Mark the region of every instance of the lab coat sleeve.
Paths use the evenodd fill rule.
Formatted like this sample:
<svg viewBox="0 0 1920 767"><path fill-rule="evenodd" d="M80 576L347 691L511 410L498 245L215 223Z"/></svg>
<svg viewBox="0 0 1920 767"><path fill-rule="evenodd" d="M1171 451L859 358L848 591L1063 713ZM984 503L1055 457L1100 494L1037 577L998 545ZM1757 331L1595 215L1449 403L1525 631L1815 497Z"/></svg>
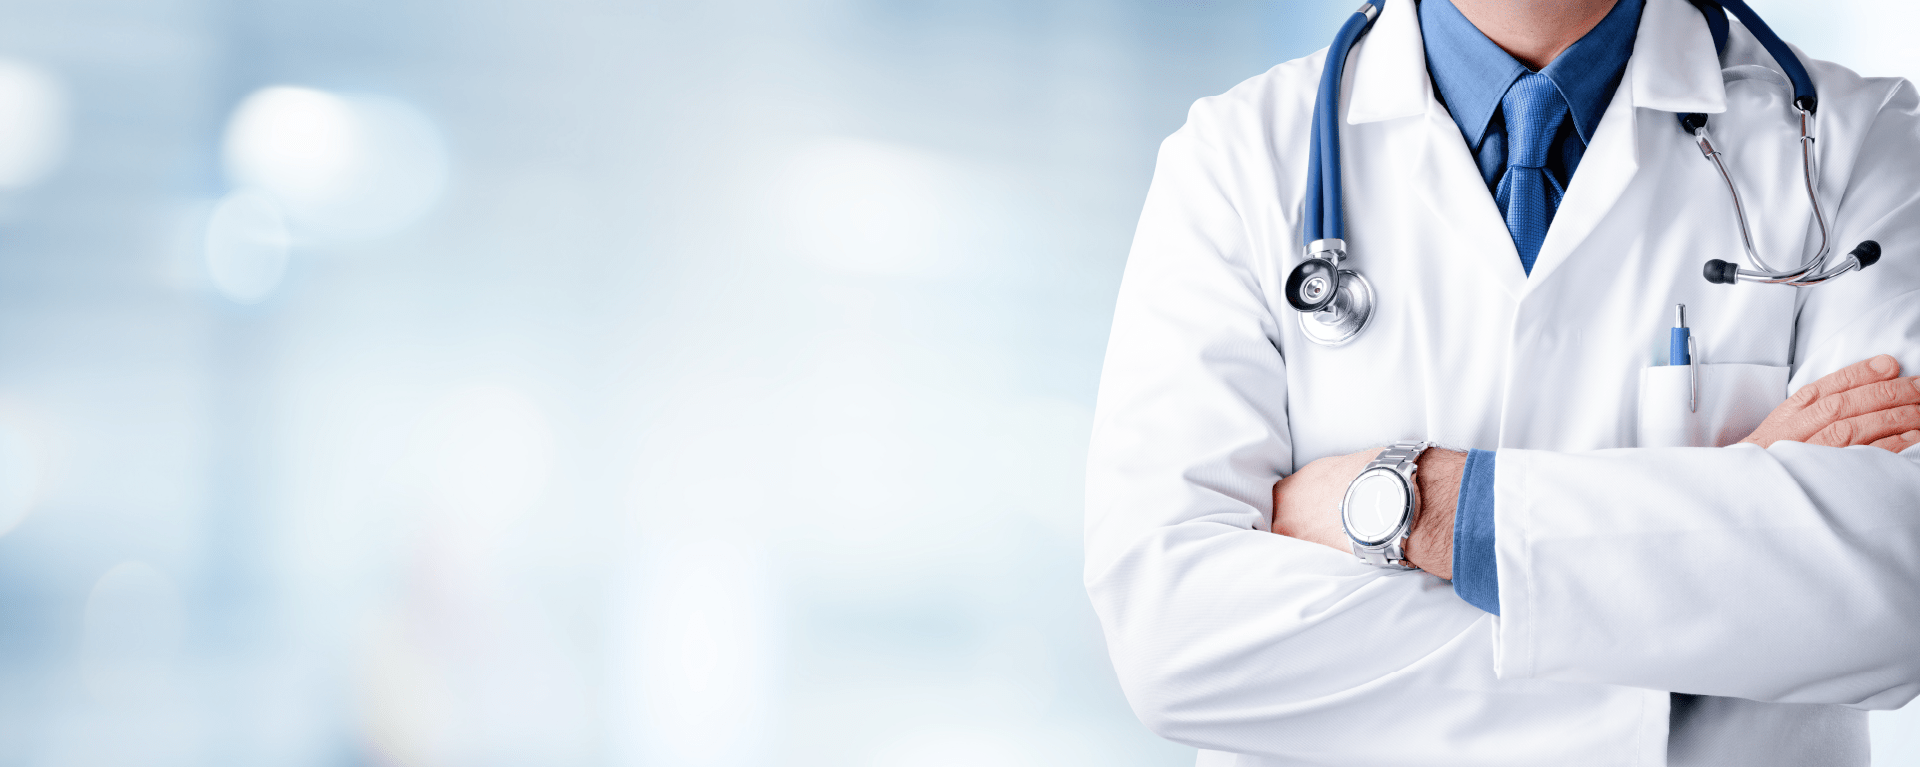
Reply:
<svg viewBox="0 0 1920 767"><path fill-rule="evenodd" d="M1332 764L1352 756L1361 737L1368 754L1388 763L1501 765L1530 752L1494 728L1461 727L1449 710L1463 717L1497 693L1518 701L1542 687L1498 681L1487 651L1491 617L1455 597L1446 582L1420 572L1389 572L1362 565L1350 554L1270 533L1271 487L1293 464L1287 425L1288 397L1285 363L1275 344L1276 324L1251 265L1248 227L1236 203L1230 166L1266 166L1225 156L1204 140L1205 111L1197 106L1192 122L1165 141L1121 286L1100 389L1088 465L1085 579L1124 692L1141 720L1163 737L1203 748ZM1619 698L1617 689L1552 685L1552 706L1513 715L1572 744L1609 748L1631 739L1655 754L1664 738L1664 707L1654 728L1643 701ZM1590 731L1562 719L1570 711L1598 714Z"/></svg>
<svg viewBox="0 0 1920 767"><path fill-rule="evenodd" d="M1502 677L1602 683L1769 701L1842 704L1865 709L1896 709L1920 693L1920 448L1898 455L1872 447L1832 448L1782 441L1770 447L1630 449L1571 454L1525 450L1500 450L1495 492L1500 609L1495 650ZM1881 241L1886 255L1875 268L1811 290L1801 311L1790 390L1857 361L1885 352L1898 358L1906 375L1920 374L1920 121L1913 87L1900 82L1863 138L1836 224L1842 251L1866 237Z"/></svg>

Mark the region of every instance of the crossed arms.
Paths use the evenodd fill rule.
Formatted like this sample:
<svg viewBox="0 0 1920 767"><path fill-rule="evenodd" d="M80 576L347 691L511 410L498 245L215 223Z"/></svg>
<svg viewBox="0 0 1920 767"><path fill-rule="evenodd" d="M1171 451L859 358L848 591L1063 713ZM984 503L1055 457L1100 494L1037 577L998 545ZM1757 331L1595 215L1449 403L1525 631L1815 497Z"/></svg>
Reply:
<svg viewBox="0 0 1920 767"><path fill-rule="evenodd" d="M1902 377L1899 362L1889 355L1880 355L1843 368L1802 388L1775 409L1742 443L1765 448L1783 440L1830 447L1866 445L1898 453L1920 442L1920 376ZM1339 504L1348 485L1381 448L1375 448L1316 460L1274 484L1272 532L1348 552L1352 548L1339 520ZM1433 448L1421 456L1417 473L1421 503L1407 546L1409 561L1441 579L1451 579L1457 494L1466 460L1463 452Z"/></svg>

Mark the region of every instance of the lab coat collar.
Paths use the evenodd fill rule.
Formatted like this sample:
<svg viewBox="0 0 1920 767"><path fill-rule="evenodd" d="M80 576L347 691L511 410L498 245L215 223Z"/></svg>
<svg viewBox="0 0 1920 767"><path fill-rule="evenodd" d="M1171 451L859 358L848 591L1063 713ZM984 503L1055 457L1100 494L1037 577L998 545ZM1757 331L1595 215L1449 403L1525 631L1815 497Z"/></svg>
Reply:
<svg viewBox="0 0 1920 767"><path fill-rule="evenodd" d="M1678 113L1719 113L1725 111L1725 90L1720 65L1705 19L1687 0L1645 0L1630 65L1624 79L1635 107ZM1387 0L1377 21L1353 52L1348 78L1347 123L1355 125L1422 115L1434 97L1425 59L1415 0Z"/></svg>
<svg viewBox="0 0 1920 767"><path fill-rule="evenodd" d="M1632 99L1635 107L1675 113L1720 113L1726 111L1726 93L1719 60L1709 29L1700 11L1685 0L1646 0L1634 48L1630 77Z"/></svg>
<svg viewBox="0 0 1920 767"><path fill-rule="evenodd" d="M1417 8L1413 0L1387 0L1378 18L1352 54L1348 75L1347 122L1355 125L1421 115L1434 98L1427 70Z"/></svg>

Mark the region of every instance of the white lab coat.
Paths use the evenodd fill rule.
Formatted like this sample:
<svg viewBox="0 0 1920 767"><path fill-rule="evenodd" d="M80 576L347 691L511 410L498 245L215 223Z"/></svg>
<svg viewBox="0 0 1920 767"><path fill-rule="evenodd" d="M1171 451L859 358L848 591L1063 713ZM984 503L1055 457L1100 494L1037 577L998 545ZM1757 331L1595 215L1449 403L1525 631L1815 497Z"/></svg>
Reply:
<svg viewBox="0 0 1920 767"><path fill-rule="evenodd" d="M1455 124L1433 95L1412 0L1391 0L1349 63L1342 125L1350 264L1371 278L1381 304L1369 330L1341 349L1309 344L1280 292L1285 274L1299 259L1309 115L1325 52L1287 63L1193 107L1188 123L1164 143L1120 291L1089 458L1086 581L1125 692L1142 721L1163 736L1205 749L1203 765L1664 765L1673 718L1675 764L1864 764L1866 710L1902 707L1920 687L1920 453L1786 444L1726 447L1796 387L1880 352L1920 374L1920 96L1906 80L1863 78L1835 64L1807 60L1818 89L1819 176L1841 254L1868 237L1885 246L1879 265L1813 289L1704 282L1703 261L1740 258L1731 203L1715 171L1676 123L1675 112L1707 112L1754 215L1760 245L1776 264L1796 261L1814 243L1786 92L1757 80L1723 84L1722 65L1776 65L1736 22L1725 62L1716 60L1705 21L1685 0L1646 0L1633 55L1528 276ZM1339 551L1269 533L1273 482L1309 461L1407 439L1499 451L1495 495L1501 617L1472 608L1432 575L1376 570ZM1686 303L1703 369L1700 412L1691 413L1665 357L1674 304ZM1754 743L1749 757L1719 749Z"/></svg>

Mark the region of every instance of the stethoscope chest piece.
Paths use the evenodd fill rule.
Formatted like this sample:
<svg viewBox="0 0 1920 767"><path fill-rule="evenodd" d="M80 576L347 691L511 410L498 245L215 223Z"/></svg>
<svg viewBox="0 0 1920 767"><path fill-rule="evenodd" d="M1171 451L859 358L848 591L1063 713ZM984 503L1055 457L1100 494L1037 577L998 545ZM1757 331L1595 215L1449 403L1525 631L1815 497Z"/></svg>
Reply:
<svg viewBox="0 0 1920 767"><path fill-rule="evenodd" d="M1375 305L1375 295L1368 280L1355 270L1338 269L1336 258L1308 258L1294 268L1287 278L1284 293L1289 304L1296 310L1301 331L1310 341L1323 346L1335 347L1347 344L1364 331L1370 321Z"/></svg>

